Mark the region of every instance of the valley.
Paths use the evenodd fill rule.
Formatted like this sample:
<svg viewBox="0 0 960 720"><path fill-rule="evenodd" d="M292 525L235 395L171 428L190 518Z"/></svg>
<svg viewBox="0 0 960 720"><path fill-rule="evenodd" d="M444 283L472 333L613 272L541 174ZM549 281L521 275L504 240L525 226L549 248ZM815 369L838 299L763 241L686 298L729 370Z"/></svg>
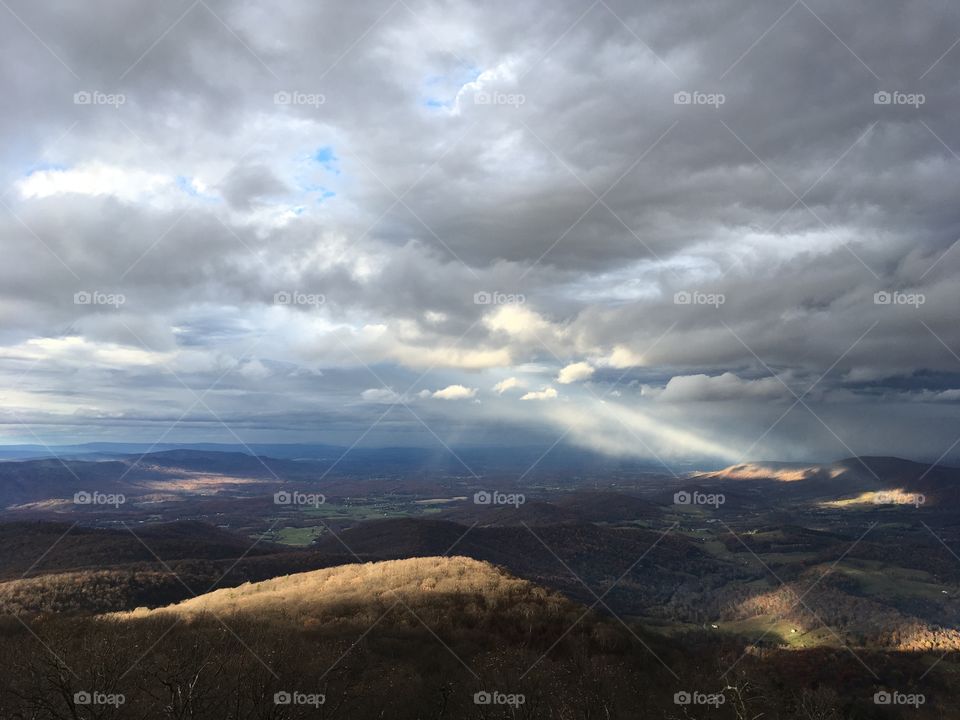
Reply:
<svg viewBox="0 0 960 720"><path fill-rule="evenodd" d="M829 679L799 682L793 675L811 659L863 684L864 696L835 701L844 707L854 707L888 684L948 682L960 669L960 562L955 555L960 528L954 508L960 471L890 459L865 458L800 469L741 467L676 476L623 468L605 481L550 469L518 483L504 473L473 477L436 471L367 478L319 470L308 463L203 451L180 451L117 460L0 462L6 500L0 532L0 613L53 633L43 643L54 642L58 618L73 617L92 633L103 623L123 622L124 633L149 635L165 619L214 634L218 616L258 634L280 623L282 636L322 637L346 651L359 634L358 657L375 650L364 646L413 632L425 646L463 641L466 654L501 652L531 661L532 653L588 655L629 674L637 661L671 688L683 672L710 673L691 657L756 673L787 671L796 701L814 686L840 693ZM485 622L508 623L519 622L497 649L475 646ZM70 495L83 491L124 496L115 506L77 504ZM446 602L490 614L488 619L464 618L468 632L443 608ZM561 619L589 618L589 637L564 635ZM29 644L30 632L7 623L8 640ZM24 477L45 478L34 490L48 496L26 498ZM411 606L406 618L394 617L401 606ZM533 594L523 601L509 587Z"/></svg>

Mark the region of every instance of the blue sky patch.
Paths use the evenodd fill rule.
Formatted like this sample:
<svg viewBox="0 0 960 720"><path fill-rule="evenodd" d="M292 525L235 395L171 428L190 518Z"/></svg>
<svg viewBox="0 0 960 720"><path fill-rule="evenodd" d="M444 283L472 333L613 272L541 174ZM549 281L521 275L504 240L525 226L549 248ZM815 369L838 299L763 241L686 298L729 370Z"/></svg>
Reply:
<svg viewBox="0 0 960 720"><path fill-rule="evenodd" d="M332 146L325 146L318 149L312 158L326 170L335 174L339 174L340 170L337 166L339 159L335 154Z"/></svg>

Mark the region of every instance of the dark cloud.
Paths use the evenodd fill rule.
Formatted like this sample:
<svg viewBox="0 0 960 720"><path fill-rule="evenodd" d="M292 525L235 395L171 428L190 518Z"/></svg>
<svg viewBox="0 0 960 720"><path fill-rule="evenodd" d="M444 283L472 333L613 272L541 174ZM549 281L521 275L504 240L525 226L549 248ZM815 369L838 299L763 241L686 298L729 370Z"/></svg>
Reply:
<svg viewBox="0 0 960 720"><path fill-rule="evenodd" d="M374 398L403 397L433 422L484 432L501 424L549 435L574 425L573 439L612 452L637 448L624 423L665 454L709 454L723 444L747 449L797 396L806 397L754 452L834 456L886 447L906 455L939 455L960 431L950 412L960 354L956 309L960 230L956 72L960 57L960 9L923 2L755 4L729 0L680 4L385 2L335 8L295 0L270 7L217 0L140 5L104 0L85 4L10 0L0 27L0 89L5 97L0 150L0 367L11 412L34 419L29 429L11 420L3 436L19 440L92 418L61 433L161 434L195 400L182 385L207 394L222 416L255 438L282 439L301 421L318 432L361 433L376 419ZM525 403L491 388L511 376L534 391L549 386L560 368L581 361L598 369L588 383L563 385L551 403ZM458 385L478 391L469 401L439 402L416 394ZM409 412L392 417L389 433L424 430ZM571 408L594 420L595 429L573 423ZM171 432L186 439L200 425ZM863 405L878 406L865 424Z"/></svg>

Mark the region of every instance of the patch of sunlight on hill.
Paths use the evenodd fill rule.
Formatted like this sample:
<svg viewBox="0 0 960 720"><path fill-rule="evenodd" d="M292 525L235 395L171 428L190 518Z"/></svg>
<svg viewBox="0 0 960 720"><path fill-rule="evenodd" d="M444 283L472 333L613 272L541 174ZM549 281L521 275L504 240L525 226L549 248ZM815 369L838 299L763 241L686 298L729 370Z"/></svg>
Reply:
<svg viewBox="0 0 960 720"><path fill-rule="evenodd" d="M773 480L781 482L798 482L818 477L835 478L842 474L843 470L838 468L824 468L820 466L808 466L784 464L745 463L728 467L721 470L705 474L706 477L734 480Z"/></svg>
<svg viewBox="0 0 960 720"><path fill-rule="evenodd" d="M173 605L151 610L141 608L131 612L111 614L113 618L128 619L163 615L200 616L207 613L219 615L252 615L316 626L345 622L372 622L397 605L399 614L411 615L407 608L439 618L450 616L483 620L504 614L517 619L536 615L543 620L577 612L577 607L556 593L510 575L491 564L464 557L426 557L348 565L278 577L266 581L217 590Z"/></svg>
<svg viewBox="0 0 960 720"><path fill-rule="evenodd" d="M823 507L843 508L853 506L876 505L909 505L918 506L926 503L926 497L921 494L908 492L901 488L878 491L866 491L854 497L822 502L818 504Z"/></svg>

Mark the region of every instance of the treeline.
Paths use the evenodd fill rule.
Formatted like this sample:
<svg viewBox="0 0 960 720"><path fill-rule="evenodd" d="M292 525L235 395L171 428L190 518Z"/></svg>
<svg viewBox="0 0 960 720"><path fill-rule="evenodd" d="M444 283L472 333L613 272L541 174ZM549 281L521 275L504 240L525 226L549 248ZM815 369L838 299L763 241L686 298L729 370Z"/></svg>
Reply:
<svg viewBox="0 0 960 720"><path fill-rule="evenodd" d="M567 611L524 620L523 615L467 615L428 630L399 605L371 629L344 617L306 627L234 616L187 618L154 617L134 621L52 618L35 619L28 629L13 619L0 622L0 718L7 720L71 720L111 718L218 720L292 720L298 718L394 718L398 720L515 718L565 720L660 718L867 720L907 717L928 720L952 717L939 709L954 702L935 672L925 679L926 704L917 709L878 707L871 698L880 686L844 651L793 652L739 660L743 648L703 636L690 636L676 644L639 634L636 638L617 625L589 615L572 629ZM868 664L892 687L906 688L924 669L914 658L890 654L865 657ZM722 704L711 706L677 705L675 695L684 691L723 696ZM476 693L488 693L504 701L522 696L522 703L476 704ZM307 701L312 697L317 704L276 704L285 694ZM91 698L122 700L120 705L84 703Z"/></svg>
<svg viewBox="0 0 960 720"><path fill-rule="evenodd" d="M847 591L847 581L841 577L825 579L815 584L816 578L808 576L801 583L789 583L769 592L752 595L727 608L723 618L730 620L740 620L763 615L768 615L790 621L803 633L828 625L847 643L856 647L872 647L908 651L928 651L951 652L960 651L960 632L950 627L943 627L919 618L906 615L894 608L872 599L852 594Z"/></svg>
<svg viewBox="0 0 960 720"><path fill-rule="evenodd" d="M352 558L344 555L331 556L308 552L290 552L277 555L244 558L239 561L180 560L167 563L138 563L113 569L71 571L0 582L0 614L31 615L42 613L89 614L121 611L141 607L156 607L180 601L216 588L233 587L246 582L257 582L276 576L351 563Z"/></svg>

